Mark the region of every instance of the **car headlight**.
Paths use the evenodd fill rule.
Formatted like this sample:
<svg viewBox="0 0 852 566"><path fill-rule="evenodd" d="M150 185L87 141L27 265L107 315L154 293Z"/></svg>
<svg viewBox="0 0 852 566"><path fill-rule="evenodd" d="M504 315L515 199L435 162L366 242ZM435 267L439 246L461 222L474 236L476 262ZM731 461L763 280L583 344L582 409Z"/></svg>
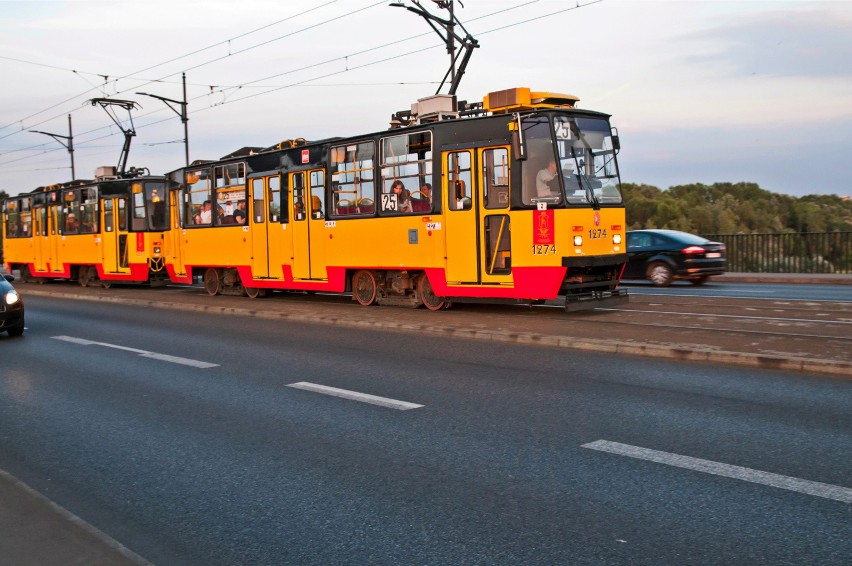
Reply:
<svg viewBox="0 0 852 566"><path fill-rule="evenodd" d="M7 305L14 305L19 301L19 297L16 291L12 290L7 292L5 296L5 301Z"/></svg>

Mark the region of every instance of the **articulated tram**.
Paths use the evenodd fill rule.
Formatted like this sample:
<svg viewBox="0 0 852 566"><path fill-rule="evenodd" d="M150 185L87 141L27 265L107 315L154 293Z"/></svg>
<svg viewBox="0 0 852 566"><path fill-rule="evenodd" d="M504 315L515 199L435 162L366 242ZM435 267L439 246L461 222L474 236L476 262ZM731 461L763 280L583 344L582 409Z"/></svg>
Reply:
<svg viewBox="0 0 852 566"><path fill-rule="evenodd" d="M481 104L458 103L453 96L439 95L419 100L407 111L395 114L391 129L362 136L311 141L295 138L270 147L246 147L215 161L198 161L159 177L145 176L47 188L8 199L4 205L4 250L7 269L19 269L30 278L149 282L164 279L187 285L201 279L208 294L245 294L255 298L275 289L348 293L361 305L388 304L441 310L455 301L475 300L533 302L565 297L566 310L580 310L628 300L618 283L626 261L625 214L617 166L618 140L606 114L575 108L576 97L517 88L488 94ZM78 211L94 220L89 232L55 229Z"/></svg>
<svg viewBox="0 0 852 566"><path fill-rule="evenodd" d="M166 203L169 187L165 177L137 176L135 170L128 179L118 179L113 168L99 168L96 180L76 181L39 188L30 193L8 198L3 205L3 230L4 259L8 269L18 268L23 281L43 281L49 279L72 279L84 286L96 283L105 286L118 282L135 283L165 281L167 277L164 252L171 233Z"/></svg>

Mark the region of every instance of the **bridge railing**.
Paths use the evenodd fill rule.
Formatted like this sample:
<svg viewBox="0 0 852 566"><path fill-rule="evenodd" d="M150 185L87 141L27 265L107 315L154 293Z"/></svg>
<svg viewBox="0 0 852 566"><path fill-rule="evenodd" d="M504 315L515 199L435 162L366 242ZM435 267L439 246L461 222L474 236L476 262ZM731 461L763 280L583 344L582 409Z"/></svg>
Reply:
<svg viewBox="0 0 852 566"><path fill-rule="evenodd" d="M727 252L727 271L732 272L761 273L826 273L847 274L852 273L852 232L831 232L829 233L784 233L762 234L724 234L702 235L708 239L725 243Z"/></svg>

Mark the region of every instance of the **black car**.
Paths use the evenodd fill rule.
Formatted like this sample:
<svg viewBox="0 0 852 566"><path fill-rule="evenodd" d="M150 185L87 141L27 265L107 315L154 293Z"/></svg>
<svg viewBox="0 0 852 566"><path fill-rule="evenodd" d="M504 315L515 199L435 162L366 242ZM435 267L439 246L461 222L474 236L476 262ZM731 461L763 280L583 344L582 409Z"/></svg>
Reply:
<svg viewBox="0 0 852 566"><path fill-rule="evenodd" d="M7 274L0 277L0 332L6 331L10 336L19 336L23 334L24 330L24 306L23 301L11 284L15 278L11 275Z"/></svg>
<svg viewBox="0 0 852 566"><path fill-rule="evenodd" d="M648 279L656 286L669 286L674 279L685 279L696 285L702 285L710 276L724 274L726 267L726 249L724 243L714 242L693 234L672 230L638 230L627 232L627 249L629 257L622 279Z"/></svg>

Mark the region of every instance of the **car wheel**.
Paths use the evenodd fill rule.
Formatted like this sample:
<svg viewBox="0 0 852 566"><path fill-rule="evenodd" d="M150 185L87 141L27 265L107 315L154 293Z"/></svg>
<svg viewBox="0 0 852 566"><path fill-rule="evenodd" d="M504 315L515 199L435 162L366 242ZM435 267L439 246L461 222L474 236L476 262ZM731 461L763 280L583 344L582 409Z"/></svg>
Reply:
<svg viewBox="0 0 852 566"><path fill-rule="evenodd" d="M653 262L648 268L646 272L647 278L656 286L666 287L670 285L673 279L673 273L671 268L667 264L660 262Z"/></svg>
<svg viewBox="0 0 852 566"><path fill-rule="evenodd" d="M704 284L708 279L710 277L706 276L698 276L700 277L691 278L690 281L693 285L699 286Z"/></svg>
<svg viewBox="0 0 852 566"><path fill-rule="evenodd" d="M10 337L17 337L22 335L24 331L24 324L23 321L20 325L7 328L6 331Z"/></svg>

